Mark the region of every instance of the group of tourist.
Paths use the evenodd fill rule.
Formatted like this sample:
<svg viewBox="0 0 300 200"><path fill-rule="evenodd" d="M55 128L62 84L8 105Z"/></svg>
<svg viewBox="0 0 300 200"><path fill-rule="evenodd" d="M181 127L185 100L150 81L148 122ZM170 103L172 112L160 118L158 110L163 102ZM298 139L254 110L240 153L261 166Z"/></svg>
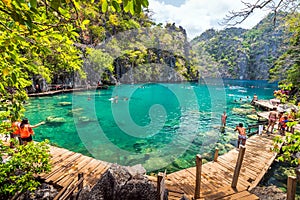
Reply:
<svg viewBox="0 0 300 200"><path fill-rule="evenodd" d="M285 112L280 112L278 113L276 108L273 108L270 112L268 117L268 121L267 132L268 135L273 133L274 127L278 120L278 129L280 134L284 136L285 132L288 128L287 126L287 122L292 122L295 120L296 116L296 111L295 109L291 109L291 111L287 114L283 113ZM292 126L290 131L293 132L293 129Z"/></svg>
<svg viewBox="0 0 300 200"><path fill-rule="evenodd" d="M274 127L278 120L278 125L277 129L281 135L285 135L285 131L287 131L289 127L287 125L288 122L292 122L295 120L296 116L296 110L293 108L287 115L283 112L281 112L277 113L275 106L270 112L268 118L268 125L266 131L267 135L273 134ZM238 134L237 148L239 148L240 144L245 145L247 137L246 134L246 129L244 128L242 123L239 123L236 127L234 131L238 131L239 135ZM225 132L225 129L227 117L225 110L224 112L221 116L221 132ZM254 96L250 104L254 104L254 102L258 100L258 98L256 94L254 94ZM290 130L293 134L293 129L291 126L289 132Z"/></svg>
<svg viewBox="0 0 300 200"><path fill-rule="evenodd" d="M241 144L242 145L244 146L246 143L247 136L246 135L246 129L244 128L242 123L239 123L238 127L237 125L234 131L238 131L239 135L238 134L237 148L239 148ZM224 111L221 117L221 123L223 132L225 129L227 117L226 111Z"/></svg>
<svg viewBox="0 0 300 200"><path fill-rule="evenodd" d="M29 120L26 118L21 121L17 121L12 123L11 131L10 136L12 138L16 138L19 140L19 144L21 144L26 145L27 143L32 141L32 136L34 133L33 128L35 128L43 124L45 124L45 122L43 121L35 125L31 125L29 124ZM13 147L13 144L11 140L10 145L10 147Z"/></svg>

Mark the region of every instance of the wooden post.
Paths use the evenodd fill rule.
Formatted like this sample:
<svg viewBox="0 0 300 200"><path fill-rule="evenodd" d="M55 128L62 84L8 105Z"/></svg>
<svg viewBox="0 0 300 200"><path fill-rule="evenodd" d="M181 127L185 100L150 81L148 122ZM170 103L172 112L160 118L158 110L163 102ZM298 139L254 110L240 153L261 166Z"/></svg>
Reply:
<svg viewBox="0 0 300 200"><path fill-rule="evenodd" d="M295 200L296 188L296 179L297 181L296 177L292 176L290 176L288 177L287 186L287 200Z"/></svg>
<svg viewBox="0 0 300 200"><path fill-rule="evenodd" d="M219 149L217 148L215 148L214 161L215 162L217 162Z"/></svg>
<svg viewBox="0 0 300 200"><path fill-rule="evenodd" d="M196 159L196 183L195 190L194 199L199 199L200 197L200 193L201 179L202 163L202 159L201 155L197 154Z"/></svg>
<svg viewBox="0 0 300 200"><path fill-rule="evenodd" d="M165 188L165 182L166 170L164 173L160 172L158 173L157 178L157 190L158 198L156 199L160 200L164 200Z"/></svg>
<svg viewBox="0 0 300 200"><path fill-rule="evenodd" d="M236 188L237 184L240 171L242 164L243 159L245 152L245 147L243 146L239 148L239 152L237 161L236 166L234 172L233 178L231 186L232 188Z"/></svg>
<svg viewBox="0 0 300 200"><path fill-rule="evenodd" d="M83 180L78 186L78 190L81 190L83 187ZM78 176L78 180L79 182L82 177L83 179L83 173L79 173Z"/></svg>

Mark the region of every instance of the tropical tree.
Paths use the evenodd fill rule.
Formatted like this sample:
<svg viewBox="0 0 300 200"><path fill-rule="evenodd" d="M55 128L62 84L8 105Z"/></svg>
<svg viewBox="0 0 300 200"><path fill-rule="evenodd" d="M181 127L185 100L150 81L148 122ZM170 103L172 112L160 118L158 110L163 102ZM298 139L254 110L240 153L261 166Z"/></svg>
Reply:
<svg viewBox="0 0 300 200"><path fill-rule="evenodd" d="M10 124L4 121L8 119L12 121L19 120L22 116L24 112L23 102L27 99L27 87L32 85L32 75L40 75L50 82L54 73L61 71L79 73L83 78L85 75L82 69L82 53L75 45L79 38L81 32L85 31L89 22L86 18L81 18L80 12L81 8L84 4L93 4L94 2L84 1L80 3L74 0L0 0L0 57L1 55L0 65L0 134L8 134L10 131ZM11 196L17 191L34 190L38 184L34 179L33 174L49 170L49 152L47 148L47 144L41 143L40 146L31 145L23 146L18 146L16 150L12 151L1 144L0 158L9 157L6 161L1 160L0 173L0 197L6 199L5 197ZM104 13L111 11L116 12L124 11L132 14L141 12L142 7L148 7L148 0L101 0L101 11Z"/></svg>

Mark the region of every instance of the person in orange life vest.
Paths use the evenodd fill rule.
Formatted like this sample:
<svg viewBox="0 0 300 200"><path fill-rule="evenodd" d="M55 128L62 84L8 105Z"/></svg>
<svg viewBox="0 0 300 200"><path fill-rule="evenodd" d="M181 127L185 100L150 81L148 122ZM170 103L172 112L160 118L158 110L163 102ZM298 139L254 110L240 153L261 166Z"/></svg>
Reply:
<svg viewBox="0 0 300 200"><path fill-rule="evenodd" d="M19 128L21 140L25 146L28 143L26 142L31 142L32 140L32 136L34 133L32 129L33 128L35 128L43 124L45 124L45 122L44 121L32 126L31 124L30 126L28 119L27 118L23 119L20 125L20 130Z"/></svg>
<svg viewBox="0 0 300 200"><path fill-rule="evenodd" d="M16 121L12 123L10 136L12 140L12 138L16 138L18 139L20 144L21 144L21 141L19 140L20 132L20 128L21 122L17 121ZM10 145L10 147L13 148L14 146L13 147L13 143L11 140Z"/></svg>
<svg viewBox="0 0 300 200"><path fill-rule="evenodd" d="M287 116L283 116L279 119L280 129L280 134L283 135L285 134L286 126L287 128L286 122L288 122L288 117Z"/></svg>

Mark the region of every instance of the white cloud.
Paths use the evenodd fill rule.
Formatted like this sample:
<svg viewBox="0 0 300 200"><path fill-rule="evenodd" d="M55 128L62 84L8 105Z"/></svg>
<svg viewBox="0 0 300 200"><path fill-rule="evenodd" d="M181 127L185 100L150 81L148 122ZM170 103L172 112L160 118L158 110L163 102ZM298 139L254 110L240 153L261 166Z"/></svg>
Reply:
<svg viewBox="0 0 300 200"><path fill-rule="evenodd" d="M220 25L220 24L228 13L233 10L238 11L245 7L239 0L187 0L178 7L156 0L149 0L149 7L152 12L154 12L153 19L158 23L164 23L168 22L171 23L175 22L177 26L182 26L187 32L188 38L192 39L194 37L199 35L206 30L210 28L218 29L222 29L226 27ZM251 16L242 24L236 27L250 28L257 24L263 17L267 15L267 12L263 11L257 11Z"/></svg>

